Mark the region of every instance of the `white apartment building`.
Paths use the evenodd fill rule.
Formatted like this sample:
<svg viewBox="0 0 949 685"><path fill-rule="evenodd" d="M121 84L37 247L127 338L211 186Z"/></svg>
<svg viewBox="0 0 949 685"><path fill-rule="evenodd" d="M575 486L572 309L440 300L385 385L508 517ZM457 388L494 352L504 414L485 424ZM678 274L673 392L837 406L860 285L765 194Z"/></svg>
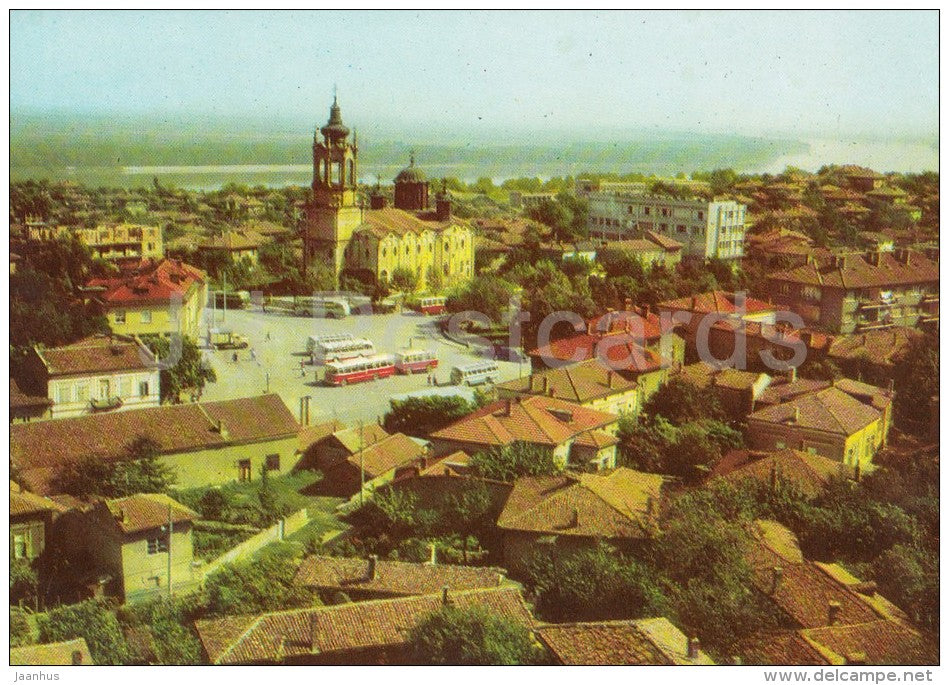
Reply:
<svg viewBox="0 0 949 685"><path fill-rule="evenodd" d="M668 196L639 193L601 191L588 194L589 209L588 224L591 238L610 240L623 240L640 236L645 231L653 231L682 243L682 258L687 259L740 259L743 255L746 206L732 201L708 201L701 199L679 199Z"/></svg>
<svg viewBox="0 0 949 685"><path fill-rule="evenodd" d="M95 335L70 345L54 348L33 348L24 363L21 384L29 388L35 395L48 397L52 403L50 418L64 418L101 412L136 408L157 407L160 403L160 370L148 349L138 339L115 336Z"/></svg>

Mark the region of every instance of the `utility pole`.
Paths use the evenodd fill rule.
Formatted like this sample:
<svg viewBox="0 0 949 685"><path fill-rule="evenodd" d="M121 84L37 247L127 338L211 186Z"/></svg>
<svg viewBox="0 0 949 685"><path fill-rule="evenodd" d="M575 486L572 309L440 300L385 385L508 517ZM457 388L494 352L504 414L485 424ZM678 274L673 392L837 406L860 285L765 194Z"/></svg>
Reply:
<svg viewBox="0 0 949 685"><path fill-rule="evenodd" d="M172 596L172 545L173 523L173 516L172 505L168 504L168 542L167 561L168 565L167 569L168 575L168 595L170 599Z"/></svg>
<svg viewBox="0 0 949 685"><path fill-rule="evenodd" d="M226 323L227 301L227 286L226 271L223 276L223 310L222 323Z"/></svg>
<svg viewBox="0 0 949 685"><path fill-rule="evenodd" d="M359 426L360 461L360 506L364 506L364 492L365 482L364 459L364 423L360 419Z"/></svg>

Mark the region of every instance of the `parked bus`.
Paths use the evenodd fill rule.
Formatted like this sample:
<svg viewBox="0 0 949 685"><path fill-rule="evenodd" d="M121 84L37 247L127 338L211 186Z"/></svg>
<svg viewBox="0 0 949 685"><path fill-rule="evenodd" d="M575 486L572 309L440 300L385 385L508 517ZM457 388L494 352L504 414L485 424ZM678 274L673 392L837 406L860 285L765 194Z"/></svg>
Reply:
<svg viewBox="0 0 949 685"><path fill-rule="evenodd" d="M499 368L495 362L491 361L485 361L467 365L454 367L451 372L451 382L456 385L466 385L470 386L485 383L495 383L499 373Z"/></svg>
<svg viewBox="0 0 949 685"><path fill-rule="evenodd" d="M419 311L427 315L436 315L444 313L445 310L446 298L440 296L422 297L419 302Z"/></svg>
<svg viewBox="0 0 949 685"><path fill-rule="evenodd" d="M328 363L326 367L325 381L326 385L339 386L391 376L396 373L393 356L384 354L380 354L364 358Z"/></svg>
<svg viewBox="0 0 949 685"><path fill-rule="evenodd" d="M438 365L438 360L434 353L430 350L406 349L396 353L395 358L395 366L397 371L402 374L411 374L417 372L421 372L434 370Z"/></svg>
<svg viewBox="0 0 949 685"><path fill-rule="evenodd" d="M299 316L320 316L337 319L344 318L350 315L351 311L349 303L345 299L339 298L300 298L295 305L294 313Z"/></svg>
<svg viewBox="0 0 949 685"><path fill-rule="evenodd" d="M305 351L309 354L314 354L318 345L322 343L337 342L342 341L353 340L354 336L350 333L342 333L340 334L328 334L309 336L308 337L305 344Z"/></svg>
<svg viewBox="0 0 949 685"><path fill-rule="evenodd" d="M375 355L376 351L372 342L366 339L354 338L354 339L317 343L312 354L314 364L321 364Z"/></svg>

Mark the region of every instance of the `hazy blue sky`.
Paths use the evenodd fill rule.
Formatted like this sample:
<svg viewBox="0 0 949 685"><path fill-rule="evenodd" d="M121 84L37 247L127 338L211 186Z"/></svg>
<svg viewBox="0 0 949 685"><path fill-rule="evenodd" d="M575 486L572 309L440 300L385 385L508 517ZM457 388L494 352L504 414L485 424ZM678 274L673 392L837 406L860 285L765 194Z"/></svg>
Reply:
<svg viewBox="0 0 949 685"><path fill-rule="evenodd" d="M362 124L440 125L449 130L503 126L512 130L576 129L579 138L625 127L745 133L900 134L936 136L938 123L938 16L936 12L604 12L572 13L262 12L14 11L11 16L11 104L13 108L139 113L185 112L323 121L336 82L347 121Z"/></svg>

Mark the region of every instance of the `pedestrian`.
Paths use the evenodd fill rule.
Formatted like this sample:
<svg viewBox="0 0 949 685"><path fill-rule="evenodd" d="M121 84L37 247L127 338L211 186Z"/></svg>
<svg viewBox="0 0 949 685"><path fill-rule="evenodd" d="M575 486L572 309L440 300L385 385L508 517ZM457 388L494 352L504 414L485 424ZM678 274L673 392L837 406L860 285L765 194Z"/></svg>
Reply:
<svg viewBox="0 0 949 685"><path fill-rule="evenodd" d="M250 353L250 357L252 361L257 361L256 352L253 348L251 348Z"/></svg>
<svg viewBox="0 0 949 685"><path fill-rule="evenodd" d="M271 339L271 335L269 331L267 331L266 334L265 339L266 341L270 341Z"/></svg>
<svg viewBox="0 0 949 685"><path fill-rule="evenodd" d="M235 363L239 362L238 361L238 353L235 351L232 356L232 361Z"/></svg>
<svg viewBox="0 0 949 685"><path fill-rule="evenodd" d="M305 368L305 363L302 359L300 362L301 378L305 378L306 377Z"/></svg>

